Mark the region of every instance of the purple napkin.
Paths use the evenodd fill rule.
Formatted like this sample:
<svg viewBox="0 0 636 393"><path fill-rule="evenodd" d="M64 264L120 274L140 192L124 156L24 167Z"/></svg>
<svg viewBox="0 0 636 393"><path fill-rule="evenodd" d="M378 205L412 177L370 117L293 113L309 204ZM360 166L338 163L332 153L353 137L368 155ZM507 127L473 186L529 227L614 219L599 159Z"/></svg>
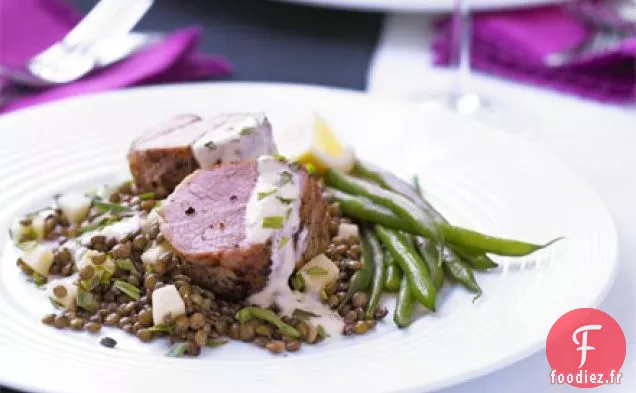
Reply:
<svg viewBox="0 0 636 393"><path fill-rule="evenodd" d="M561 7L553 6L524 10L478 14L474 16L472 42L472 63L475 69L532 84L541 85L565 92L606 102L619 103L628 103L636 100L636 37L625 40L619 47L598 55L583 57L570 64L556 68L543 65L543 59L550 53L578 46L585 42L592 33L586 26ZM439 25L440 34L433 43L434 59L435 64L449 64L451 56L450 22Z"/></svg>
<svg viewBox="0 0 636 393"><path fill-rule="evenodd" d="M51 88L19 99L0 109L0 112L7 112L21 108L63 98L87 93L139 85L159 83L177 82L224 76L231 74L231 69L227 61L219 57L202 54L197 51L200 34L198 28L186 28L177 31L155 44L120 62L76 82ZM79 13L61 0L0 0L0 65L10 65L23 64L28 59L63 37L82 18ZM0 77L0 87L8 82Z"/></svg>

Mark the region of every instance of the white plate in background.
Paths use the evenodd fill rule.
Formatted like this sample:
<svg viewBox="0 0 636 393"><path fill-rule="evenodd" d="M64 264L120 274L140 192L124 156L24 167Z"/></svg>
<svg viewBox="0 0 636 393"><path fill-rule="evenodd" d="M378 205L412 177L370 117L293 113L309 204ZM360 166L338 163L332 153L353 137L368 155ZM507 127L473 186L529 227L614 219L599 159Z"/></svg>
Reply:
<svg viewBox="0 0 636 393"><path fill-rule="evenodd" d="M331 8L346 9L364 11L397 12L451 12L454 8L454 0L275 0L285 2L324 7ZM464 0L470 3L471 9L480 10L488 10L520 8L565 2L569 0Z"/></svg>

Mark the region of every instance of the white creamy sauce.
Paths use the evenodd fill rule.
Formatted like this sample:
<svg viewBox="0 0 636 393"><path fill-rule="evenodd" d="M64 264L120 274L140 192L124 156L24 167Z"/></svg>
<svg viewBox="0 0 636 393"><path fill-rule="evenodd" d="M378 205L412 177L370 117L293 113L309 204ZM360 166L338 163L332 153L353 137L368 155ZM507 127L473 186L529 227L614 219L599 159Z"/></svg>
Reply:
<svg viewBox="0 0 636 393"><path fill-rule="evenodd" d="M287 164L269 156L263 156L258 159L258 180L246 207L246 222L247 240L252 243L265 243L271 240L271 271L265 288L247 299L249 303L267 307L276 303L284 315L291 315L296 308L311 312L320 316L311 319L311 323L322 325L329 334L338 334L344 324L333 312L320 302L315 294L305 294L292 291L287 283L294 271L296 263L304 251L307 241L307 229L305 228L298 234L300 228L301 186L299 176ZM270 227L272 222L276 224L274 228Z"/></svg>
<svg viewBox="0 0 636 393"><path fill-rule="evenodd" d="M221 115L209 120L204 120L194 124L193 127L203 127L205 133L194 142L193 149L196 160L203 169L208 169L220 163L229 163L249 159L254 159L262 155L277 154L277 149L273 140L271 127L265 115L261 113L236 113Z"/></svg>
<svg viewBox="0 0 636 393"><path fill-rule="evenodd" d="M136 232L140 230L143 222L143 219L138 215L133 215L133 216L125 218L111 225L105 227L98 233L107 237L112 237L119 241L128 235ZM92 235L99 234L94 232Z"/></svg>

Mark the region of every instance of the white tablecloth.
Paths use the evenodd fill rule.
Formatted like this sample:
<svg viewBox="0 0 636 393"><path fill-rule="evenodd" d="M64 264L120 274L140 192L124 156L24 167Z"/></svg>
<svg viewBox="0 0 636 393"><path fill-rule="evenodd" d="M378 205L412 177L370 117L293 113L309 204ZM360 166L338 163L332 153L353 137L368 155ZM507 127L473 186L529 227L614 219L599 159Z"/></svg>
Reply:
<svg viewBox="0 0 636 393"><path fill-rule="evenodd" d="M475 75L473 79L475 89L492 98L494 108L517 110L529 117L538 128L532 139L537 145L551 152L584 177L601 196L613 215L619 233L621 268L614 286L600 308L615 318L621 326L627 338L627 356L623 369L623 384L603 387L603 392L636 392L636 206L636 105L624 107L610 106L566 96L546 90L507 82L494 78ZM402 97L421 92L432 92L450 87L450 73L432 68L429 45L432 34L428 17L424 15L388 15L382 36L369 71L368 88L371 93ZM444 393L500 392L531 393L569 390L579 391L566 385L554 386L549 383L549 369L544 350L522 361L487 376L446 389Z"/></svg>

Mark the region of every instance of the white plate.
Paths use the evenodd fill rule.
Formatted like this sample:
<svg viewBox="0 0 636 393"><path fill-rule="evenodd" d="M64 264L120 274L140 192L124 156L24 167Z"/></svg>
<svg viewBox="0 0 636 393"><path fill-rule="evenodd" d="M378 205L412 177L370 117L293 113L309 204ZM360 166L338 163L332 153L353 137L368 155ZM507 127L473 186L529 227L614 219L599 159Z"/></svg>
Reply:
<svg viewBox="0 0 636 393"><path fill-rule="evenodd" d="M101 348L97 337L84 333L61 332L41 325L39 318L52 309L42 292L29 285L18 271L6 234L0 241L0 382L27 390L80 393L90 386L92 392L219 390L284 392L364 391L368 392L413 391L421 392L455 384L504 367L540 349L554 320L571 309L598 305L612 282L617 266L617 244L613 223L598 196L562 165L528 145L487 129L476 129L443 114L425 116L405 104L352 92L300 86L218 83L135 89L83 97L7 115L0 120L0 232L6 233L6 222L17 215L44 205L54 193L113 180L125 164L125 154L132 137L147 127L172 114L187 111L208 114L224 110L267 110L276 129L302 110L317 108L356 146L360 155L405 176L418 172L430 199L454 223L495 234L542 242L561 235L568 239L522 260L501 258L502 269L477 276L486 294L474 305L471 295L459 288L444 290L437 315L418 319L410 328L400 331L393 326L390 317L371 334L350 339L334 338L286 357L275 357L251 346L235 343L206 352L198 359L173 359L162 356L168 345L164 343L146 345L115 331L102 332L118 339L117 349Z"/></svg>
<svg viewBox="0 0 636 393"><path fill-rule="evenodd" d="M275 0L285 2L332 8L348 9L365 11L396 12L451 12L454 8L454 0ZM512 8L517 8L565 2L570 0L467 0L470 4L471 8L477 10L490 10Z"/></svg>

